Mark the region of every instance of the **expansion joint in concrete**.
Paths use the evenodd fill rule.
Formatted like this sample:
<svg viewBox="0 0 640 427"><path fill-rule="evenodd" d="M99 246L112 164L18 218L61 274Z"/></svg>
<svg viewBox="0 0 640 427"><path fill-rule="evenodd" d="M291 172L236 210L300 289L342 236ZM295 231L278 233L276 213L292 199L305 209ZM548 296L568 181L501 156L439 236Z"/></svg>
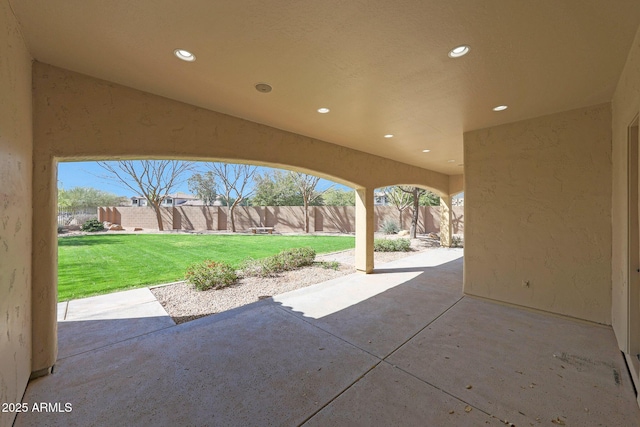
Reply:
<svg viewBox="0 0 640 427"><path fill-rule="evenodd" d="M303 422L298 425L299 427L305 424L310 420L317 414L330 404L337 399L352 387L356 384L379 365L382 361L376 363L363 373L350 384L348 385L333 397L330 399L323 405L306 418Z"/></svg>
<svg viewBox="0 0 640 427"><path fill-rule="evenodd" d="M384 361L395 353L399 350L411 340L443 316L448 312L464 298L464 296L456 301L444 311L439 315L429 322L423 327L413 334L397 347L393 350L386 356L381 359Z"/></svg>

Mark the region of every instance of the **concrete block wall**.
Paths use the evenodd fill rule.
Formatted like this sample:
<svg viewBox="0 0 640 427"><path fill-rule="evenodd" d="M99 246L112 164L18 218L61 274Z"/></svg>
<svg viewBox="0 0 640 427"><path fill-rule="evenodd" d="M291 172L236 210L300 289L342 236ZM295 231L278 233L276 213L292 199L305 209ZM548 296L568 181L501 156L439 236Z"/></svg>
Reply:
<svg viewBox="0 0 640 427"><path fill-rule="evenodd" d="M289 206L251 207L238 206L234 212L236 230L240 232L247 231L252 227L275 227L278 232L291 233L304 231L304 208L300 206ZM162 208L164 230L227 230L227 208L214 206L184 206L172 208ZM355 206L316 206L309 208L309 232L346 233L355 233ZM99 220L122 225L127 228L136 227L147 229L158 229L154 210L149 207L102 207L97 209ZM385 219L390 219L400 224L400 229L409 229L411 220L411 209L406 209L402 214L402 222L397 208L390 206L376 206L374 216L374 230L379 232ZM420 207L418 233L438 233L440 228L440 207ZM464 230L463 207L455 206L453 210L453 234L462 234Z"/></svg>
<svg viewBox="0 0 640 427"><path fill-rule="evenodd" d="M351 206L326 206L322 207L314 207L315 215L314 231L318 231L335 233L339 232L346 233L350 233L355 232L355 207Z"/></svg>
<svg viewBox="0 0 640 427"><path fill-rule="evenodd" d="M173 229L190 230L215 230L219 229L219 210L217 207L199 206L185 206L183 207L177 207L172 210L173 220L172 219Z"/></svg>
<svg viewBox="0 0 640 427"><path fill-rule="evenodd" d="M118 214L112 211L117 211L120 216L120 220L119 224L125 227L139 227L145 229L157 229L158 227L155 211L150 207L117 207L112 209L111 218L115 219ZM163 227L165 230L169 230L173 229L173 208L162 208ZM119 223L115 221L111 221L109 222ZM102 221L104 219L98 218Z"/></svg>

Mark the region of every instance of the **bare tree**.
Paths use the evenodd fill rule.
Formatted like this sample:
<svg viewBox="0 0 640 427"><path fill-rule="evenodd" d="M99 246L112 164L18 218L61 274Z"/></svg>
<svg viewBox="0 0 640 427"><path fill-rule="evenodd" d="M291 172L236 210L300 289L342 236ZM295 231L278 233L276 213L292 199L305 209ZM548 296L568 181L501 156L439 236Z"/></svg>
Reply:
<svg viewBox="0 0 640 427"><path fill-rule="evenodd" d="M308 206L321 197L331 186L322 191L316 191L316 187L319 182L320 177L313 176L298 172L291 172L291 175L295 184L298 188L302 197L304 209L305 232L309 234L309 219Z"/></svg>
<svg viewBox="0 0 640 427"><path fill-rule="evenodd" d="M174 160L158 160L124 161L98 162L98 164L114 178L118 179L123 185L146 198L155 211L159 230L164 230L162 220L161 205L165 198L179 185L184 181L184 173L192 169L192 163Z"/></svg>
<svg viewBox="0 0 640 427"><path fill-rule="evenodd" d="M420 197L427 191L417 187L409 187L401 186L397 188L399 188L406 194L410 194L412 199L413 211L411 224L410 229L410 238L415 240L417 232L417 227L419 215L419 207Z"/></svg>
<svg viewBox="0 0 640 427"><path fill-rule="evenodd" d="M410 195L406 193L398 186L392 187L387 187L383 190L387 198L387 199L392 205L396 207L399 213L399 225L402 229L402 215L404 210L411 205L412 201Z"/></svg>
<svg viewBox="0 0 640 427"><path fill-rule="evenodd" d="M221 187L224 193L228 211L227 222L227 230L230 224L232 232L236 232L234 213L235 208L244 200L252 194L253 190L250 188L257 170L256 166L237 164L217 163L213 163L208 166L219 179Z"/></svg>

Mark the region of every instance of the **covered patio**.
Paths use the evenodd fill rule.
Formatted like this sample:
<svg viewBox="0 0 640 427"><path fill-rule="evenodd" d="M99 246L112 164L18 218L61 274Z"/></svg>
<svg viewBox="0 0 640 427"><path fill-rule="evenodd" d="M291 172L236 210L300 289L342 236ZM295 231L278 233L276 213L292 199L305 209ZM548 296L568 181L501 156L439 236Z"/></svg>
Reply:
<svg viewBox="0 0 640 427"><path fill-rule="evenodd" d="M72 413L20 414L17 424L144 424L190 420L191 424L368 424L403 419L403 424L561 423L579 425L637 425L638 410L627 369L640 389L640 2L633 0L541 0L536 2L407 0L403 1L191 1L186 8L182 2L67 0L0 0L0 150L0 402L71 402ZM176 327L159 321L164 327L72 353L57 327L57 162L122 159L168 159L233 162L287 168L323 177L355 189L355 265L361 276L352 276L356 302L325 284L317 294L300 293ZM452 196L464 190L465 257L429 267L420 256L391 266L374 266L375 188L405 184L434 190L442 198L442 246L451 245ZM16 412L1 412L0 426L12 425ZM125 314L110 324L131 323ZM322 312L326 300L339 305Z"/></svg>
<svg viewBox="0 0 640 427"><path fill-rule="evenodd" d="M64 425L210 425L231 426L294 425L318 426L425 425L581 425L638 425L640 412L635 401L632 383L610 327L470 297L461 294L463 250L441 248L428 251L380 266L372 275L350 275L177 326L171 326L156 311L145 308L147 325L139 317L93 320L95 313L59 326L72 331L103 326L105 331L94 339L95 348L71 348L72 334L60 332L60 356L53 374L30 382L23 401L72 403L72 412L19 414L15 426ZM110 330L133 334L113 340L105 339ZM155 330L149 330L149 322L155 322Z"/></svg>

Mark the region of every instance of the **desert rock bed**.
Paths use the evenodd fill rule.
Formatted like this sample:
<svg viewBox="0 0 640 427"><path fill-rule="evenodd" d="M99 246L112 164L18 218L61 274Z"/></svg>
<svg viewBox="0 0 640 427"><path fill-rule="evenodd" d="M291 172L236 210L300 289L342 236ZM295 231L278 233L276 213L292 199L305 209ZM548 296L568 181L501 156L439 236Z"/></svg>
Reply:
<svg viewBox="0 0 640 427"><path fill-rule="evenodd" d="M355 250L348 250L331 254L318 255L315 261L335 261L340 263L338 269L327 268L318 264L293 271L285 272L275 277L262 278L258 277L241 278L234 286L219 290L198 291L191 285L184 283L178 283L152 288L150 290L177 324L184 323L205 316L225 311L251 303L266 298L349 274L354 272ZM412 252L375 252L375 263L378 265L421 252L431 247L439 246L439 240L422 237L411 241Z"/></svg>

